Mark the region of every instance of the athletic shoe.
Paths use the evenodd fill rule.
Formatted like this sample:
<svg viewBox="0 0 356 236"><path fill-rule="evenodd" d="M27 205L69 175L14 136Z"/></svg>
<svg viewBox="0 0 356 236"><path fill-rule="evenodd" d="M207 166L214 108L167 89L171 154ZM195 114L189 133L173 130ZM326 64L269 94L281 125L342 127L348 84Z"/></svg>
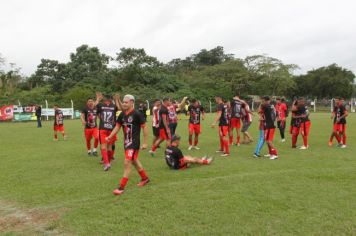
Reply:
<svg viewBox="0 0 356 236"><path fill-rule="evenodd" d="M211 163L213 160L213 158L211 157L207 159L207 163L210 164L211 164Z"/></svg>
<svg viewBox="0 0 356 236"><path fill-rule="evenodd" d="M221 150L217 150L216 153L223 153L225 151Z"/></svg>
<svg viewBox="0 0 356 236"><path fill-rule="evenodd" d="M281 141L282 143L286 141L287 140L283 139Z"/></svg>
<svg viewBox="0 0 356 236"><path fill-rule="evenodd" d="M96 151L92 152L93 157L94 156L97 156L98 155L97 151Z"/></svg>
<svg viewBox="0 0 356 236"><path fill-rule="evenodd" d="M338 143L337 146L338 147L342 147L344 145L342 143Z"/></svg>
<svg viewBox="0 0 356 236"><path fill-rule="evenodd" d="M330 142L329 140L328 145L330 147L334 146L333 145L333 142Z"/></svg>
<svg viewBox="0 0 356 236"><path fill-rule="evenodd" d="M189 151L192 150L193 146L189 146L188 149Z"/></svg>
<svg viewBox="0 0 356 236"><path fill-rule="evenodd" d="M118 196L119 195L123 194L124 193L124 189L115 189L113 192L113 194Z"/></svg>
<svg viewBox="0 0 356 236"><path fill-rule="evenodd" d="M90 156L92 155L91 151L88 151L87 155L88 153L88 156Z"/></svg>
<svg viewBox="0 0 356 236"><path fill-rule="evenodd" d="M303 150L309 149L308 148L308 146L303 146L305 145L302 146L298 149Z"/></svg>
<svg viewBox="0 0 356 236"><path fill-rule="evenodd" d="M149 152L151 155L153 157L155 153L155 151L151 150L149 150Z"/></svg>
<svg viewBox="0 0 356 236"><path fill-rule="evenodd" d="M201 149L197 146L192 147L196 150L200 150Z"/></svg>
<svg viewBox="0 0 356 236"><path fill-rule="evenodd" d="M220 156L223 157L229 157L231 155L228 153L224 153Z"/></svg>
<svg viewBox="0 0 356 236"><path fill-rule="evenodd" d="M296 145L292 145L292 148L297 148L297 146Z"/></svg>
<svg viewBox="0 0 356 236"><path fill-rule="evenodd" d="M270 158L270 160L274 160L278 159L278 156L272 155Z"/></svg>
<svg viewBox="0 0 356 236"><path fill-rule="evenodd" d="M256 158L260 158L261 156L261 155L254 153L253 157Z"/></svg>
<svg viewBox="0 0 356 236"><path fill-rule="evenodd" d="M141 180L137 185L137 186L142 187L149 183L150 181L148 178L144 180Z"/></svg>
<svg viewBox="0 0 356 236"><path fill-rule="evenodd" d="M104 171L110 171L108 170L112 167L110 165L106 165L104 168Z"/></svg>
<svg viewBox="0 0 356 236"><path fill-rule="evenodd" d="M263 156L265 157L271 157L271 155L270 154L266 154L266 155Z"/></svg>
<svg viewBox="0 0 356 236"><path fill-rule="evenodd" d="M346 148L346 145L341 145L340 148Z"/></svg>

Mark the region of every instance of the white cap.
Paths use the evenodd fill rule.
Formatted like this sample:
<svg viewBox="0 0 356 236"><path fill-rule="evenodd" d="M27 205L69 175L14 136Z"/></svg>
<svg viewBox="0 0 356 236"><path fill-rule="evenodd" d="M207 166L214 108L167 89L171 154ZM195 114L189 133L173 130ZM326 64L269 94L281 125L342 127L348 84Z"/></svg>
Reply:
<svg viewBox="0 0 356 236"><path fill-rule="evenodd" d="M135 101L135 99L133 95L128 94L126 95L125 95L123 100L127 100L126 99L130 100Z"/></svg>

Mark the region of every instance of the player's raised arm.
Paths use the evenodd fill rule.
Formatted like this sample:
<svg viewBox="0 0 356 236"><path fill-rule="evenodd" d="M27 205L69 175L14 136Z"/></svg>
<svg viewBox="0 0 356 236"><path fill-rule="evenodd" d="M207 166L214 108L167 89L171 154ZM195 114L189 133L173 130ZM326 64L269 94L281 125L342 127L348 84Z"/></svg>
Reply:
<svg viewBox="0 0 356 236"><path fill-rule="evenodd" d="M120 99L120 94L116 93L114 96L115 105L117 106L118 110L122 110L121 111L123 110L122 105L122 103Z"/></svg>
<svg viewBox="0 0 356 236"><path fill-rule="evenodd" d="M188 98L187 96L185 97L184 97L179 105L178 104L177 111L184 109L184 107Z"/></svg>
<svg viewBox="0 0 356 236"><path fill-rule="evenodd" d="M97 106L100 102L102 100L103 96L101 92L96 92L96 99L94 103L94 106Z"/></svg>

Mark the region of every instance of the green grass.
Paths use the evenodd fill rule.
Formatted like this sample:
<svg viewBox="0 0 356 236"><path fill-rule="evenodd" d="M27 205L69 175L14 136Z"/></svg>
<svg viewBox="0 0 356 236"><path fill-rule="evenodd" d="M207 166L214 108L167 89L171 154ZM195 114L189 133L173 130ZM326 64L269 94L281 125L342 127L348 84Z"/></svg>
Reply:
<svg viewBox="0 0 356 236"><path fill-rule="evenodd" d="M162 148L153 159L146 151L140 153L140 158L152 182L144 188L136 187L139 177L134 171L130 179L124 195L118 197L112 196L112 191L117 185L123 170L122 133L117 144L116 160L110 172L105 173L98 163L99 158L87 158L82 128L79 121L65 121L65 128L69 136L68 141L54 142L52 138L52 122L44 122L43 129L37 129L34 123L0 123L0 232L10 234L48 234L52 232L60 234L89 235L296 235L356 235L356 159L355 114L350 115L348 119L348 145L347 149L329 148L327 144L331 128L329 113L311 114L312 123L310 149L305 151L290 149L290 135L285 143L280 143L278 132L275 141L281 160L273 161L264 158L258 159L251 158L256 144L232 147L232 154L230 158L217 157L211 166L195 166L185 171L170 171L164 163ZM210 128L212 116L208 116L207 120L203 122L203 132L200 142L201 151L187 151L187 120L180 121L177 132L183 136L182 149L187 154L199 156L207 154L215 155L215 151L218 147L217 131ZM14 211L30 215L34 212L44 215L38 222L26 224L26 220L8 225L9 218L14 218ZM249 130L257 140L257 121Z"/></svg>

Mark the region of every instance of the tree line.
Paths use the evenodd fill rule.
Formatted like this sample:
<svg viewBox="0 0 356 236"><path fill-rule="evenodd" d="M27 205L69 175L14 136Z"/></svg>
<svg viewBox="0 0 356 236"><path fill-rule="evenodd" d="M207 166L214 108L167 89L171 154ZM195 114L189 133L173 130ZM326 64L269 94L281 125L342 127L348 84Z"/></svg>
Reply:
<svg viewBox="0 0 356 236"><path fill-rule="evenodd" d="M206 103L218 94L226 98L231 98L235 93L242 96L253 95L269 95L284 96L290 99L299 96L322 99L326 98L341 97L349 98L355 95L354 72L335 64L318 68L301 75L295 75L295 71L300 68L294 64L285 64L281 60L265 55L253 55L242 59L226 53L223 47L219 46L209 50L204 48L198 52L187 57L174 59L165 64L155 57L147 54L144 49L128 48L123 48L114 56L110 56L103 53L96 47L82 45L70 54L70 60L66 63L51 59L42 59L35 72L29 76L23 76L15 64L6 65L4 58L0 55L0 104L10 103L19 100L24 104L42 103L45 99L52 103L57 103L64 106L72 99L78 109L84 105L87 98L92 97L97 90L109 94L116 92L129 93L134 94L140 101L151 100L167 96L177 100L183 97L197 98Z"/></svg>

